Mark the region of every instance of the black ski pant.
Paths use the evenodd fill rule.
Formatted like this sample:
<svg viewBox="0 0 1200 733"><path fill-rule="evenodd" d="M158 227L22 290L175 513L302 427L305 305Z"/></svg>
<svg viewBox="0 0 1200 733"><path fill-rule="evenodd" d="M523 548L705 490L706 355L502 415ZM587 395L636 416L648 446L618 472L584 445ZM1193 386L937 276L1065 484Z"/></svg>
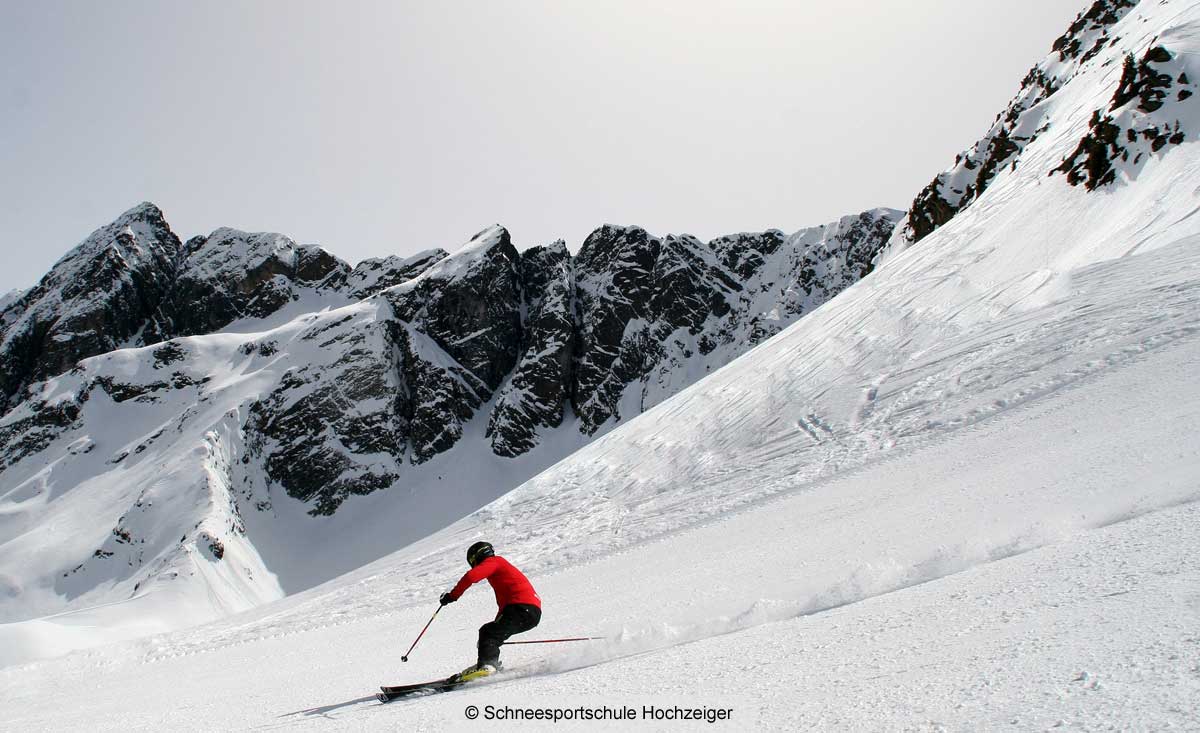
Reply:
<svg viewBox="0 0 1200 733"><path fill-rule="evenodd" d="M478 646L478 665L490 664L494 666L499 662L500 645L511 636L532 629L540 623L541 608L530 604L510 604L503 607L494 620L480 627Z"/></svg>

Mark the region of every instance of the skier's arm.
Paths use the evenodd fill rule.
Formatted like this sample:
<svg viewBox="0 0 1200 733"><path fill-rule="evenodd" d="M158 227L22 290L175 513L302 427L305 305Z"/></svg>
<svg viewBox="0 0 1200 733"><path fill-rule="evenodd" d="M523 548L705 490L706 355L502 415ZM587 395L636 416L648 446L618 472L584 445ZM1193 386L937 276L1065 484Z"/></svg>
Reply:
<svg viewBox="0 0 1200 733"><path fill-rule="evenodd" d="M495 562L489 562L490 558L473 568L466 573L448 595L451 601L455 601L459 599L464 592L472 585L489 577L494 571L497 565Z"/></svg>

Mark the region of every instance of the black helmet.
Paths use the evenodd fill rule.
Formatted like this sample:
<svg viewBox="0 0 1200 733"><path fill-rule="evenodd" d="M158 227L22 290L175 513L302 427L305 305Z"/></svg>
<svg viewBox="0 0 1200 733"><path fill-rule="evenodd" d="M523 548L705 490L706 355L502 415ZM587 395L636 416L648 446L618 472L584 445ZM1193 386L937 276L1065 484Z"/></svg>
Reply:
<svg viewBox="0 0 1200 733"><path fill-rule="evenodd" d="M470 566L474 567L485 558L494 556L494 550L491 544L487 542L476 542L467 550L467 561Z"/></svg>

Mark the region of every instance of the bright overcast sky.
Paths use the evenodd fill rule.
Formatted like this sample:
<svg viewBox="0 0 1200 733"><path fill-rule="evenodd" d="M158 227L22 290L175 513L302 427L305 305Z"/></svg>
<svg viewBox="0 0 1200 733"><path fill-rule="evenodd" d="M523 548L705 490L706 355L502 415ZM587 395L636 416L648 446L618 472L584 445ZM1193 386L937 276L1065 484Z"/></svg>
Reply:
<svg viewBox="0 0 1200 733"><path fill-rule="evenodd" d="M353 264L366 257L459 245L487 224L504 223L520 248L563 237L573 250L600 223L640 224L655 233L688 232L706 239L725 232L778 228L790 231L877 206L906 208L920 188L984 133L1026 74L1090 0L794 0L790 2L315 2L84 2L0 0L0 291L30 285L85 235L144 199L158 204L182 239L223 226L282 232L302 242L318 243Z"/></svg>

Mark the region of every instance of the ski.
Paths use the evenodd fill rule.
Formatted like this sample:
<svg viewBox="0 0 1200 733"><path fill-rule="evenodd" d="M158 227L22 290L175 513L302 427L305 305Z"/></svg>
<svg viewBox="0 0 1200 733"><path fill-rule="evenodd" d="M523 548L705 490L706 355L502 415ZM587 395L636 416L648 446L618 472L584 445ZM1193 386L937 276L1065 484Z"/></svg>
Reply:
<svg viewBox="0 0 1200 733"><path fill-rule="evenodd" d="M397 686L381 686L380 691L376 696L382 702L387 702L401 697L425 693L429 694L447 692L492 675L483 675L462 679L462 672L441 680Z"/></svg>
<svg viewBox="0 0 1200 733"><path fill-rule="evenodd" d="M377 697L382 702L388 702L397 698L420 693L438 693L450 691L464 684L457 674L445 679L413 684L394 686L381 686Z"/></svg>

